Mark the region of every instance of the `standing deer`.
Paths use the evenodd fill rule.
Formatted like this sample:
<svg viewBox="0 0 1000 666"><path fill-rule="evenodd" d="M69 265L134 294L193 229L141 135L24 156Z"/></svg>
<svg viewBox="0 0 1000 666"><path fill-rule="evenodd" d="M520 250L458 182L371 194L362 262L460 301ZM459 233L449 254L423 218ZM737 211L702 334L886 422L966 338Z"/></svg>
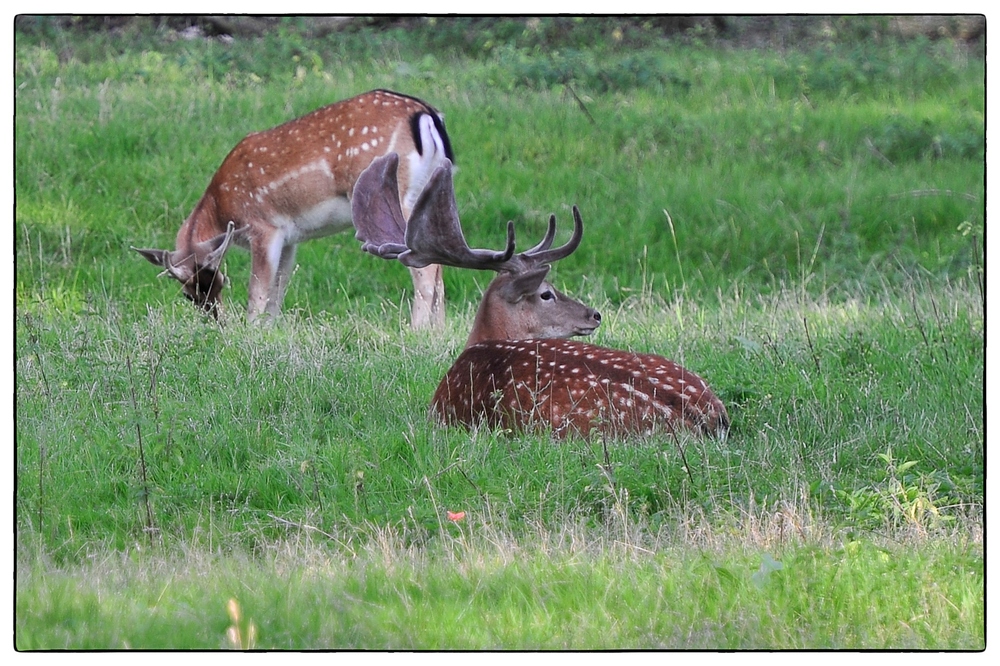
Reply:
<svg viewBox="0 0 1000 666"><path fill-rule="evenodd" d="M462 232L453 193L451 165L446 161L436 169L405 222L395 195L398 158L392 153L374 160L357 181L352 206L357 235L365 251L413 267L435 264L497 271L479 306L465 349L442 380L432 399L432 410L444 423L472 426L479 423L506 428L550 428L561 437L573 431L587 437L593 429L606 433L648 433L659 427L671 430L680 426L701 434L724 436L729 426L728 412L703 379L661 356L609 349L564 338L592 333L601 323L600 313L562 294L545 281L550 265L574 252L582 239L582 218L574 205L574 232L566 245L550 249L555 235L555 214L550 217L547 232L539 245L515 255L513 222L508 222L506 250L500 252L469 248Z"/></svg>
<svg viewBox="0 0 1000 666"><path fill-rule="evenodd" d="M216 317L225 276L218 269L231 242L251 250L248 317L252 321L262 314L278 316L294 263L296 245L303 241L340 232L352 227L350 196L357 179L374 157L390 152L401 154L398 191L394 192L407 216L437 166L454 158L441 115L422 100L385 90L376 90L324 107L271 129L246 136L225 158L196 207L178 230L175 251L133 248L182 284L183 295ZM411 271L415 293L410 320L414 329L444 324L444 293L440 266L427 265Z"/></svg>

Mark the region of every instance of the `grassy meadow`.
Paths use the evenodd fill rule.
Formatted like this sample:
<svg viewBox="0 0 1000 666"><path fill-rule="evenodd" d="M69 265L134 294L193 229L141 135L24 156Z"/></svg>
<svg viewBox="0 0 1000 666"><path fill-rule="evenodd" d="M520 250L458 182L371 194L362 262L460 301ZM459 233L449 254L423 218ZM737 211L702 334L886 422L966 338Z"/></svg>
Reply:
<svg viewBox="0 0 1000 666"><path fill-rule="evenodd" d="M698 32L666 38L640 20L420 21L410 29L350 30L308 39L292 19L264 38L183 38L150 20L91 34L50 20L23 22L15 33L15 646L19 649L751 649L983 649L985 645L984 462L985 61L981 48L949 40L892 39L867 17L838 20L818 37L780 48L751 48ZM512 219L522 248L536 243L554 212L565 240L576 203L586 225L581 248L553 268L550 280L605 315L594 343L671 357L705 378L727 405L734 424L728 439L551 440L548 436L442 428L427 418L430 396L464 342L488 274L446 268L448 327L435 334L408 330L410 279L404 267L363 254L350 232L301 245L281 320L269 326L245 324L249 253L230 251L222 322L201 315L130 246L172 247L174 236L225 155L243 136L374 87L420 96L443 111L456 156L455 194L470 245L498 248Z"/></svg>

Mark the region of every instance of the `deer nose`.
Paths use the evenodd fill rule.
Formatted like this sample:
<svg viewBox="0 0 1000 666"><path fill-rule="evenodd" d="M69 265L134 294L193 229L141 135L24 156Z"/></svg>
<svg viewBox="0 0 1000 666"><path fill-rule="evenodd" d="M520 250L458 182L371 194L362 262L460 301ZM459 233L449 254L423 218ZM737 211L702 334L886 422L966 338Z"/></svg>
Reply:
<svg viewBox="0 0 1000 666"><path fill-rule="evenodd" d="M600 324L602 319L600 312L595 310L592 310L592 314L591 316L594 321L598 324Z"/></svg>

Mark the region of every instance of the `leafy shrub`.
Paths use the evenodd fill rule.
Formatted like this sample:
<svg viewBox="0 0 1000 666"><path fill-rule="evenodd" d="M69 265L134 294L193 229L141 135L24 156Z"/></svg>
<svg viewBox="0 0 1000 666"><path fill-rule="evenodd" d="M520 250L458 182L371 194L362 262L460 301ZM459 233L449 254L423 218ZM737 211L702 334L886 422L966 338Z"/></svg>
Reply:
<svg viewBox="0 0 1000 666"><path fill-rule="evenodd" d="M968 125L949 132L940 130L935 123L926 118L917 120L902 116L894 116L888 123L872 131L874 137L873 142L880 152L893 162L945 157L968 159L985 159L985 127Z"/></svg>
<svg viewBox="0 0 1000 666"><path fill-rule="evenodd" d="M926 91L946 89L958 78L960 69L966 66L964 58L960 57L952 45L933 45L921 38L911 42L898 44L889 48L870 41L854 43L824 44L809 51L799 51L785 54L784 58L772 61L767 71L778 89L791 96L804 94L824 98L847 98L853 95L872 93L880 96L886 90L899 86L916 91Z"/></svg>
<svg viewBox="0 0 1000 666"><path fill-rule="evenodd" d="M515 85L538 89L548 89L561 84L572 84L594 93L623 92L637 89L660 90L669 87L675 90L688 91L692 85L690 80L666 68L658 54L648 51L639 51L616 57L571 49L534 54L521 50L507 48L500 51L498 57L500 68L510 71Z"/></svg>

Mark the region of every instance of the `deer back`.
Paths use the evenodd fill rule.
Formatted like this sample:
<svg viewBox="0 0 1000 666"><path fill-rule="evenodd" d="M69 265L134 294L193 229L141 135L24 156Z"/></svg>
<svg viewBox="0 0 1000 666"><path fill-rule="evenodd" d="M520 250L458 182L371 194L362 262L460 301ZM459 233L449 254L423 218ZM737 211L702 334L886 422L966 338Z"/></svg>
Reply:
<svg viewBox="0 0 1000 666"><path fill-rule="evenodd" d="M605 348L573 340L551 339L519 341L488 341L466 348L439 384L432 401L432 410L445 424L482 425L517 430L551 429L558 437L573 433L588 437L594 430L607 434L670 432L682 428L700 435L723 436L729 428L729 418L725 407L702 378L664 357Z"/></svg>
<svg viewBox="0 0 1000 666"><path fill-rule="evenodd" d="M328 220L339 222L336 232L351 227L349 198L360 175L376 157L392 151L400 155L399 182L404 185L395 192L405 209L410 209L441 159L455 159L441 117L435 109L419 99L384 90L375 90L316 110L268 130L247 135L227 156L207 188L216 204L211 216L217 220L267 218L283 217L295 222L302 237L311 237L314 231L327 232ZM334 205L339 208L328 215L325 209Z"/></svg>

